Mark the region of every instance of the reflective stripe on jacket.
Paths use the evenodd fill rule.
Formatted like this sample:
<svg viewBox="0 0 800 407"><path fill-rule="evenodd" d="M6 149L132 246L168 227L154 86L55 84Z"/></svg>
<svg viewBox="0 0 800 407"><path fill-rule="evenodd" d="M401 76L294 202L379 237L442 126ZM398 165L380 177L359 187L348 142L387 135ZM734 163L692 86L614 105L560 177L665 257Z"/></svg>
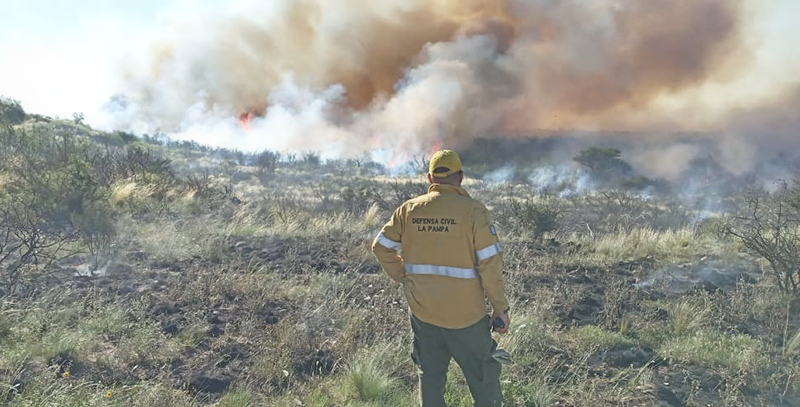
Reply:
<svg viewBox="0 0 800 407"><path fill-rule="evenodd" d="M502 266L502 247L491 224L488 211L484 205L470 197L462 188L441 184L432 184L428 193L408 201L398 208L373 242L372 249L389 276L394 280L403 283L405 296L413 314L422 321L445 328L458 329L472 325L486 315L485 295L495 310L506 310L508 306L503 287Z"/></svg>

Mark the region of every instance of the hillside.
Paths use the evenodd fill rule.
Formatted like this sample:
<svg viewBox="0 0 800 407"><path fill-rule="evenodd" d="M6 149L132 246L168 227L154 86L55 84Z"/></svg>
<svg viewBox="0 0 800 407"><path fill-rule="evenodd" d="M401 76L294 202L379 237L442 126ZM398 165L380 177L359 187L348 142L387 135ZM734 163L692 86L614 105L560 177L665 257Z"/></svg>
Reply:
<svg viewBox="0 0 800 407"><path fill-rule="evenodd" d="M323 160L317 155L248 154L168 141L162 137L99 132L75 120L54 119L21 113L4 100L0 137L0 402L11 405L230 406L415 406L416 373L410 358L409 317L400 287L387 278L367 248L396 205L426 190L420 175L393 175L382 165L364 160ZM791 184L772 194L725 187L725 213L704 214L668 189L655 194L622 182L595 183L592 188L563 194L566 184L542 189L529 174L492 181L490 163L473 167L484 179L469 179L464 188L491 208L505 249L505 273L512 313L512 332L496 339L514 358L502 373L506 406L730 405L793 406L800 400L800 316L797 299L798 219L797 191ZM447 397L450 406L471 406L471 398L459 369L450 369ZM773 258L753 244L755 237L778 243ZM746 216L757 202L756 220Z"/></svg>

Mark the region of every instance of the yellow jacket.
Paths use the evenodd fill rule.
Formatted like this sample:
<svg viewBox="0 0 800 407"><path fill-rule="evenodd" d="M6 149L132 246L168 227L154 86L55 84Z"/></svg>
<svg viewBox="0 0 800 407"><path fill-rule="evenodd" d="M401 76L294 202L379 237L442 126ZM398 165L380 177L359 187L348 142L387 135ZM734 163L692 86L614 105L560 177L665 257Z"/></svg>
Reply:
<svg viewBox="0 0 800 407"><path fill-rule="evenodd" d="M428 193L408 201L398 208L372 244L372 250L392 280L403 283L405 296L412 313L420 320L438 326L451 329L460 329L474 324L486 315L484 292L495 311L502 311L508 308L503 286L502 267L502 248L485 206L470 197L464 189L444 184L432 184Z"/></svg>

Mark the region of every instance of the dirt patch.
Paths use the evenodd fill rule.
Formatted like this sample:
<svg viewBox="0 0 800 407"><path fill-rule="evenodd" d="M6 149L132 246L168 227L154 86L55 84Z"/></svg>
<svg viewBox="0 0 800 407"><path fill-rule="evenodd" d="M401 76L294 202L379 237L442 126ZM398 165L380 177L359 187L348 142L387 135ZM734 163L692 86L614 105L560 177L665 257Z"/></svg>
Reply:
<svg viewBox="0 0 800 407"><path fill-rule="evenodd" d="M192 376L189 380L189 387L191 391L218 394L224 393L230 386L233 380L231 377L224 375L216 375L198 374Z"/></svg>
<svg viewBox="0 0 800 407"><path fill-rule="evenodd" d="M70 354L66 352L61 352L50 360L48 362L49 365L55 368L54 371L58 377L67 376L81 376L88 370L85 364L79 361L74 360Z"/></svg>
<svg viewBox="0 0 800 407"><path fill-rule="evenodd" d="M560 313L560 318L569 325L580 326L595 324L599 318L601 312L603 308L603 300L602 296L589 294L583 297L579 302L575 304L565 313Z"/></svg>
<svg viewBox="0 0 800 407"><path fill-rule="evenodd" d="M601 351L592 356L589 360L589 364L604 365L616 368L641 368L649 364L658 363L660 359L655 356L655 352L652 349L644 348L638 345L633 345L610 349Z"/></svg>
<svg viewBox="0 0 800 407"><path fill-rule="evenodd" d="M312 239L297 237L284 238L278 237L256 240L251 240L233 237L229 239L228 247L229 255L243 263L258 267L266 267L273 270L297 272L310 271L331 271L335 273L341 273L347 271L357 271L371 273L380 272L380 267L373 262L354 261L351 254L353 250L358 248L362 242L350 236L338 236L334 237L320 237Z"/></svg>
<svg viewBox="0 0 800 407"><path fill-rule="evenodd" d="M306 378L317 375L327 375L333 370L334 364L333 352L326 350L319 350L311 354L297 359L294 365L294 370L297 375Z"/></svg>

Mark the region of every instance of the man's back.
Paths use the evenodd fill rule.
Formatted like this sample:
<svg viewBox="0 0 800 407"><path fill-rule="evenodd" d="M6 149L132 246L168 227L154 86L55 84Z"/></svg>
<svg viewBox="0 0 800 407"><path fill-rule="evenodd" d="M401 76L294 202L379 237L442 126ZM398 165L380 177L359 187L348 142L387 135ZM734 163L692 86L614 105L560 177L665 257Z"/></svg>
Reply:
<svg viewBox="0 0 800 407"><path fill-rule="evenodd" d="M414 334L412 358L420 370L420 397L423 407L443 407L447 370L451 359L455 359L463 371L476 405L498 407L503 403L500 382L501 365L493 356L498 344L491 338L489 328L492 317L503 321L497 332L506 333L509 325L508 306L503 289L502 266L502 250L485 206L474 200L460 187L464 176L460 159L453 150L440 150L431 157L427 176L430 183L429 193L406 202L398 208L373 242L372 249L390 278L403 284L405 296L412 312L411 327ZM493 309L491 317L486 314L484 294L488 297Z"/></svg>
<svg viewBox="0 0 800 407"><path fill-rule="evenodd" d="M403 281L405 294L413 314L422 321L445 328L456 329L471 325L485 316L484 289L495 304L507 308L502 293L501 250L484 205L473 199L461 188L449 185L435 184L430 187L429 193L406 202L397 210L376 241L375 248L379 258L397 254L389 253L381 254L381 247L402 250L402 275L398 281Z"/></svg>

